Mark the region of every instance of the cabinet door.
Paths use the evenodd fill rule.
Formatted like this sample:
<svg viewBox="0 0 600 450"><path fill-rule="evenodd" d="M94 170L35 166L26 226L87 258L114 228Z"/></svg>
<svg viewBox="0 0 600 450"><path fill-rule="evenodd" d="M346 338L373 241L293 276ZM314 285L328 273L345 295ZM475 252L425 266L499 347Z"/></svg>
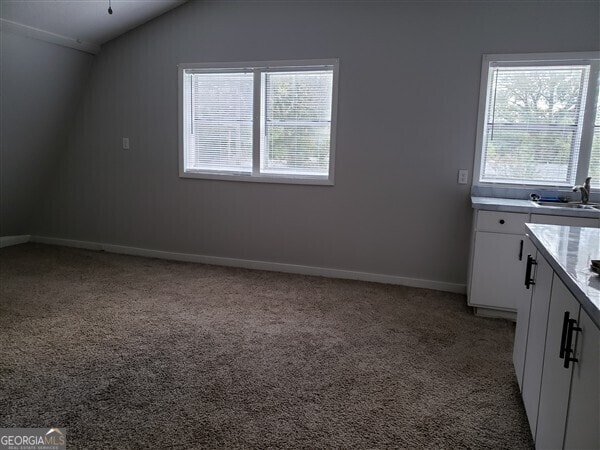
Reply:
<svg viewBox="0 0 600 450"><path fill-rule="evenodd" d="M563 283L555 276L553 280L546 339L536 434L536 449L557 449L562 448L566 421L572 370L572 364L568 369L564 368L564 359L559 358L560 350L564 343L566 334L565 313L569 313L569 319L579 320L579 304Z"/></svg>
<svg viewBox="0 0 600 450"><path fill-rule="evenodd" d="M518 303L531 293L524 288L524 279L526 255L520 249L526 238L520 235L505 234L484 232L477 232L475 238L475 248L473 260L471 289L469 301L469 305L494 308L515 311ZM522 252L522 258L518 258Z"/></svg>
<svg viewBox="0 0 600 450"><path fill-rule="evenodd" d="M517 318L513 350L513 363L520 390L522 386L523 373L528 336L528 332L530 319L531 299L531 295L526 295L518 299L517 308ZM535 258L537 254L533 245L529 239L525 239L522 256L526 259L529 254ZM537 278L537 264L532 269L533 279ZM536 290L537 284L531 286L529 292L532 293Z"/></svg>
<svg viewBox="0 0 600 450"><path fill-rule="evenodd" d="M600 366L599 355L600 331L586 313L582 310L580 314L579 326L582 330L577 333L575 357L579 360L574 363L565 437L565 449L600 449L600 375L599 370Z"/></svg>
<svg viewBox="0 0 600 450"><path fill-rule="evenodd" d="M532 435L536 436L536 427L545 348L545 344L553 276L554 272L546 260L539 253L536 258L537 263L530 310L523 371L522 394L524 404ZM520 325L517 318L517 329Z"/></svg>

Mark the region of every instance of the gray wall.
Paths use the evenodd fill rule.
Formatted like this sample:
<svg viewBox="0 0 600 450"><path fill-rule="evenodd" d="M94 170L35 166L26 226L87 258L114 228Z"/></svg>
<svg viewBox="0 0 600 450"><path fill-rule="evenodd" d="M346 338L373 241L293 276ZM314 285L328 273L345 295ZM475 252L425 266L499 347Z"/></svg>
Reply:
<svg viewBox="0 0 600 450"><path fill-rule="evenodd" d="M457 283L466 283L470 225L469 186L456 184L458 168L472 169L482 53L585 51L599 49L599 3L595 2L191 2L105 45L95 61L88 89L58 172L52 180L45 208L40 211L34 230L36 234L135 246L169 251L336 268ZM177 63L195 62L328 58L340 58L340 76L335 187L325 187L179 179L177 167ZM130 151L119 149L123 135L131 139Z"/></svg>
<svg viewBox="0 0 600 450"><path fill-rule="evenodd" d="M76 102L91 66L92 56L78 51L1 31L0 37L0 236L27 234L31 233L31 221L45 199L45 190L53 176L60 153L65 150L66 136L75 111Z"/></svg>

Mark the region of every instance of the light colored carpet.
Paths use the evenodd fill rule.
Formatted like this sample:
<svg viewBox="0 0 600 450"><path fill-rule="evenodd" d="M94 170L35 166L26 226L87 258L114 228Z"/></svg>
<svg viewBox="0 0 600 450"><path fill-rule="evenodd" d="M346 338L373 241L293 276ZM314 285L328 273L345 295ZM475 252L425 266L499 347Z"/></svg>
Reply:
<svg viewBox="0 0 600 450"><path fill-rule="evenodd" d="M465 296L406 287L173 262L33 244L0 249L0 427L67 427L69 448L394 448L532 448L532 443L510 360L514 326L509 322L474 317L466 306Z"/></svg>

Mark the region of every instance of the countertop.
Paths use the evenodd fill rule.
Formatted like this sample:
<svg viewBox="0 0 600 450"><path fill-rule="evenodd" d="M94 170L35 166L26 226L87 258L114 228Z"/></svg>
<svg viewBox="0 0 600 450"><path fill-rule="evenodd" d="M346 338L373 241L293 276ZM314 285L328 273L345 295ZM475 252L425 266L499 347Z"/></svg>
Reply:
<svg viewBox="0 0 600 450"><path fill-rule="evenodd" d="M529 231L528 236L551 266L559 277L575 297L597 326L600 328L600 276L590 270L590 260L595 259L600 259L600 229L594 228L535 224L525 224Z"/></svg>
<svg viewBox="0 0 600 450"><path fill-rule="evenodd" d="M568 208L557 206L542 206L529 200L510 199L489 197L481 197L471 196L472 208L485 210L507 212L519 212L552 215L558 215L576 217L600 218L600 210L586 209Z"/></svg>

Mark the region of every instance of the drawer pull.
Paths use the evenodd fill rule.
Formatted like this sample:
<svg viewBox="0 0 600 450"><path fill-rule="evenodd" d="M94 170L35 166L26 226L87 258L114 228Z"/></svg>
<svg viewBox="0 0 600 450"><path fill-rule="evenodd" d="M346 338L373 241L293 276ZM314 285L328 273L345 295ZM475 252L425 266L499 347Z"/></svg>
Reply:
<svg viewBox="0 0 600 450"><path fill-rule="evenodd" d="M504 219L500 219L499 222L500 224L504 224L505 222L505 220Z"/></svg>

